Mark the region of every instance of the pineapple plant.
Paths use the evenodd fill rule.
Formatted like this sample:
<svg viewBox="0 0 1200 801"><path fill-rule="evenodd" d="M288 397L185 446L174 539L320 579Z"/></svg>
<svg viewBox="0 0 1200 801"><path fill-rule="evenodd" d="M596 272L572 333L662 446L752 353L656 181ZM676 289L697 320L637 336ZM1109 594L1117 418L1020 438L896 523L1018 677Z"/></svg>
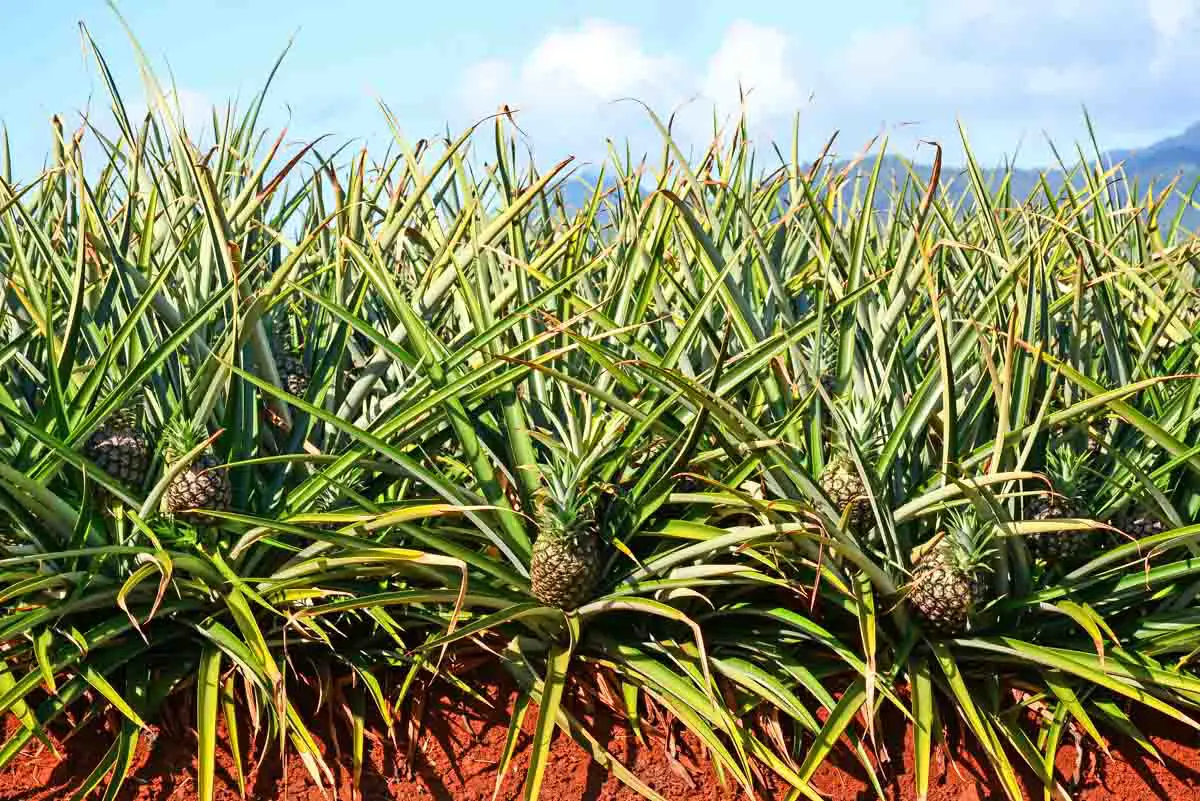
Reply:
<svg viewBox="0 0 1200 801"><path fill-rule="evenodd" d="M190 464L171 481L164 496L164 507L169 514L189 517L198 522L212 520L202 510L226 511L231 507L232 489L227 471L223 470L215 455L206 451ZM164 433L166 463L171 466L209 437L204 427L185 419L177 419L169 425Z"/></svg>
<svg viewBox="0 0 1200 801"><path fill-rule="evenodd" d="M118 411L109 417L102 426L91 435L84 446L85 455L108 475L132 488L140 488L144 483L151 462L151 445L149 439L138 426L136 410L128 408Z"/></svg>
<svg viewBox="0 0 1200 801"><path fill-rule="evenodd" d="M954 637L967 631L977 606L983 599L984 584L979 577L990 548L992 525L982 523L975 515L957 513L952 515L943 538L927 549L914 568L907 598L927 630Z"/></svg>
<svg viewBox="0 0 1200 801"><path fill-rule="evenodd" d="M597 506L599 486L593 482L582 481L571 471L564 474L549 473L545 484L535 499L534 515L537 535L532 549L531 562L531 581L533 595L543 604L569 611L586 602L592 595L599 578L601 554Z"/></svg>
<svg viewBox="0 0 1200 801"><path fill-rule="evenodd" d="M845 518L848 531L859 536L870 530L876 522L871 502L871 486L865 482L850 454L850 449L836 440L841 432L834 419L835 415L841 418L849 436L853 439L864 465L871 465L881 446L877 421L882 402L882 392L873 402L860 398L851 386L849 392L833 398L837 408L831 410L824 428L824 436L832 452L832 458L825 466L818 480L821 488L839 514ZM834 381L832 377L827 376L822 380Z"/></svg>
<svg viewBox="0 0 1200 801"><path fill-rule="evenodd" d="M1036 496L1025 503L1024 520L1037 521L1085 517L1088 513L1083 499L1088 488L1086 465L1090 457L1086 450L1077 450L1068 444L1060 444L1049 449L1046 466L1054 492ZM1030 535L1026 541L1033 556L1044 561L1050 566L1070 564L1084 555L1092 545L1090 537L1078 532L1049 532Z"/></svg>

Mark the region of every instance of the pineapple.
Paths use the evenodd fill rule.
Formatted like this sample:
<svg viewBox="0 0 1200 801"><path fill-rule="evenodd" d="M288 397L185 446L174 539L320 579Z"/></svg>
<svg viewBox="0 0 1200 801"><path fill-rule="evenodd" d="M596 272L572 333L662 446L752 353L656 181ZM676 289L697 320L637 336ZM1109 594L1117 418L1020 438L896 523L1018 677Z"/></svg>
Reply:
<svg viewBox="0 0 1200 801"><path fill-rule="evenodd" d="M84 447L85 455L111 477L132 488L142 488L151 462L151 442L138 427L134 409L123 409L114 414L90 436Z"/></svg>
<svg viewBox="0 0 1200 801"><path fill-rule="evenodd" d="M1119 528L1127 534L1136 539L1140 539L1168 531L1168 525L1157 515L1141 507L1123 517Z"/></svg>
<svg viewBox="0 0 1200 801"><path fill-rule="evenodd" d="M1069 445L1058 445L1049 450L1047 468L1055 493L1038 496L1025 503L1024 519L1038 521L1084 517L1088 515L1083 498L1087 487L1085 465L1089 458L1087 451L1077 451ZM1064 565L1077 561L1092 547L1092 538L1080 532L1054 532L1029 535L1027 543L1034 557L1044 560L1049 566Z"/></svg>
<svg viewBox="0 0 1200 801"><path fill-rule="evenodd" d="M573 610L591 597L599 576L601 559L596 501L590 491L595 488L579 481L564 482L551 475L550 480L536 498L535 516L537 536L532 549L531 570L532 593L541 603L568 611Z"/></svg>
<svg viewBox="0 0 1200 801"><path fill-rule="evenodd" d="M170 514L190 517L199 523L212 520L200 510L224 511L230 509L232 490L228 474L213 454L205 452L174 478L168 487L164 499L165 508ZM208 437L204 427L180 418L170 425L164 435L166 442L165 456L168 464L172 465Z"/></svg>
<svg viewBox="0 0 1200 801"><path fill-rule="evenodd" d="M838 512L846 517L849 530L853 533L862 534L875 522L869 496L869 491L853 462L847 455L843 454L838 456L826 466L820 477L820 486Z"/></svg>
<svg viewBox="0 0 1200 801"><path fill-rule="evenodd" d="M846 447L835 444L839 435L852 437L864 465L872 464L881 447L880 432L878 423L883 393L872 401L851 391L833 399L837 409L832 409L825 427L825 437L832 447L832 459L826 465L819 479L821 488L839 514L846 517L848 530L858 536L870 530L876 522L871 503L871 488L863 479ZM846 430L835 420L839 416Z"/></svg>
<svg viewBox="0 0 1200 801"><path fill-rule="evenodd" d="M292 345L290 317L282 309L276 313L271 332L272 348L275 358L276 369L281 381L281 387L294 396L304 397L308 389L310 377L303 360L297 355L297 351Z"/></svg>
<svg viewBox="0 0 1200 801"><path fill-rule="evenodd" d="M291 354L287 353L282 354L276 353L276 368L281 380L282 388L292 395L303 398L307 391L309 384L309 374L302 360Z"/></svg>
<svg viewBox="0 0 1200 801"><path fill-rule="evenodd" d="M1142 506L1123 513L1109 523L1124 533L1108 532L1107 547L1114 547L1168 531L1169 526L1159 515Z"/></svg>
<svg viewBox="0 0 1200 801"><path fill-rule="evenodd" d="M914 569L907 599L927 629L938 634L954 636L964 633L969 629L976 607L983 599L983 584L980 580L980 569L989 550L992 525L982 523L973 515L955 514L950 520L945 536L921 557Z"/></svg>

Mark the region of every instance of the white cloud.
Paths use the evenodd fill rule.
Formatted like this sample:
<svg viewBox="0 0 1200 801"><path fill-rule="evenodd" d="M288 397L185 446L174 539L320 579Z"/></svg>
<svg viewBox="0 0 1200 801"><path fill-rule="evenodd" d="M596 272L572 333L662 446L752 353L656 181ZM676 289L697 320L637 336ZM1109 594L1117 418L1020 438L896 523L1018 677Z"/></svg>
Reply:
<svg viewBox="0 0 1200 801"><path fill-rule="evenodd" d="M1146 10L1154 29L1160 40L1171 41L1177 38L1181 30L1196 17L1198 10L1198 4L1193 0L1146 0Z"/></svg>
<svg viewBox="0 0 1200 801"><path fill-rule="evenodd" d="M517 63L484 61L466 71L462 95L476 115L487 114L503 102L522 111L519 121L535 140L573 148L584 143L600 148L604 136L622 139L646 128L640 110L618 112L607 102L628 95L645 101L664 117L691 98L677 129L697 142L706 135L714 105L723 118L738 111L739 87L747 91L746 109L753 127L785 140L793 113L804 112L802 133L816 143L838 128L844 141L863 142L884 124L912 139L935 138L948 145L957 139L956 120L965 122L976 144L993 153L1009 151L1025 138L1039 148L1043 130L1059 141L1080 134L1084 105L1113 146L1132 144L1143 133L1188 125L1200 100L1200 85L1191 78L1200 66L1200 52L1189 46L1200 34L1200 0L927 0L919 13L889 25L856 20L839 41L821 41L828 33L735 20L705 49L692 40L685 46L649 47L636 28L598 19L544 35Z"/></svg>
<svg viewBox="0 0 1200 801"><path fill-rule="evenodd" d="M643 109L633 104L611 102L629 97L645 103L663 118L678 111L674 133L684 147L707 138L714 105L725 116L739 111L739 87L745 94L745 107L753 124L795 112L804 100L789 37L781 30L742 21L731 23L702 67L693 68L676 52L647 50L636 29L594 18L573 29L552 31L537 42L520 63L491 59L470 66L463 72L460 96L469 113L476 118L494 112L502 103L518 110L518 123L538 141L550 136L566 147L599 146L604 135L620 139L641 127L639 146L656 147L660 137L649 130Z"/></svg>
<svg viewBox="0 0 1200 801"><path fill-rule="evenodd" d="M474 112L491 112L501 104L532 111L580 109L630 96L646 99L659 95L678 81L676 62L671 56L649 54L641 47L638 30L599 19L592 19L571 30L555 30L545 36L518 66L497 58L480 62L465 70L462 93Z"/></svg>
<svg viewBox="0 0 1200 801"><path fill-rule="evenodd" d="M1025 77L1025 89L1031 95L1039 97L1050 97L1071 103L1081 97L1092 96L1100 88L1101 76L1098 71L1088 65L1065 65L1061 66L1035 66L1027 69Z"/></svg>
<svg viewBox="0 0 1200 801"><path fill-rule="evenodd" d="M1041 159L1047 155L1043 132L1061 144L1083 134L1081 107L1087 107L1106 145L1136 144L1146 131L1181 128L1191 122L1200 98L1200 86L1190 77L1200 65L1200 54L1189 46L1200 32L1200 0L928 0L924 13L903 23L856 31L841 48L810 66L817 76L816 124L857 132L880 123L918 122L905 134L951 143L958 139L954 124L961 119L988 153L1009 152L1026 139Z"/></svg>
<svg viewBox="0 0 1200 801"><path fill-rule="evenodd" d="M739 90L747 93L746 106L749 113L759 117L793 113L803 101L802 89L796 78L795 64L789 58L789 39L781 30L738 20L730 26L716 51L709 60L703 84L703 97L719 106L738 102Z"/></svg>
<svg viewBox="0 0 1200 801"><path fill-rule="evenodd" d="M513 69L509 63L501 59L490 59L469 66L464 72L460 84L460 90L464 102L473 114L493 111L500 103L505 102L505 94L513 84Z"/></svg>
<svg viewBox="0 0 1200 801"><path fill-rule="evenodd" d="M1156 47L1150 70L1155 74L1162 74L1179 54L1179 48L1190 40L1194 40L1200 20L1200 3L1195 0L1146 0L1146 11L1156 37Z"/></svg>
<svg viewBox="0 0 1200 801"><path fill-rule="evenodd" d="M665 79L671 78L675 68L672 58L649 55L641 49L637 30L601 20L588 20L578 30L552 32L534 49L522 67L521 82L544 96L567 102L580 101L606 101L653 89Z"/></svg>

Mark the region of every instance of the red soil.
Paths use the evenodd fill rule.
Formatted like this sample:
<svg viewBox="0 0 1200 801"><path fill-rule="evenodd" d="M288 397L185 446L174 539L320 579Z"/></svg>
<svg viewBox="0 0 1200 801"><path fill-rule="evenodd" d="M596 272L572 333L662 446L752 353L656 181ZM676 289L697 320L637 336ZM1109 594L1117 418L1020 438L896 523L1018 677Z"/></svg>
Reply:
<svg viewBox="0 0 1200 801"><path fill-rule="evenodd" d="M425 723L410 762L403 733L411 721L398 725L399 750L380 733L369 734L360 798L369 801L392 799L491 800L515 693L508 680L474 673L469 680L486 698L502 700L492 709L441 685L429 692ZM1105 758L1089 741L1080 752L1069 737L1057 759L1058 777L1080 801L1200 800L1200 738L1162 717L1142 717L1138 720L1164 758L1161 764L1127 740L1112 741L1112 758ZM606 747L639 778L667 798L706 801L745 798L740 792L719 785L710 763L693 738L659 720L643 745L622 721L609 718L598 708L589 714L587 700L576 695L571 705L600 735ZM69 798L103 755L110 741L103 723L84 728L61 747L67 758L60 762L35 742L0 774L0 801L46 801ZM132 775L118 801L192 801L196 798L195 741L186 708L138 748ZM639 797L597 765L570 739L559 734L555 739L541 797L553 801L615 801ZM930 801L985 801L1004 797L967 737L950 732L945 746L935 753ZM283 774L269 755L262 769L248 777L248 799L310 801L327 798L311 783L299 759L292 754ZM843 747L815 775L812 785L835 801L866 801L874 797L855 758ZM888 739L882 750L892 758L879 770L888 801L914 801L910 737ZM338 799L353 800L346 725L331 726L328 703L313 728L325 737L322 746L338 780ZM530 709L516 756L497 799L520 799L536 710ZM224 801L238 799L231 759L224 753L219 758L216 798ZM1029 798L1043 798L1040 785L1030 775L1022 777ZM787 791L768 783L759 796L764 799L785 799ZM898 734L905 728L899 719L884 728ZM17 724L9 719L4 730L10 734Z"/></svg>

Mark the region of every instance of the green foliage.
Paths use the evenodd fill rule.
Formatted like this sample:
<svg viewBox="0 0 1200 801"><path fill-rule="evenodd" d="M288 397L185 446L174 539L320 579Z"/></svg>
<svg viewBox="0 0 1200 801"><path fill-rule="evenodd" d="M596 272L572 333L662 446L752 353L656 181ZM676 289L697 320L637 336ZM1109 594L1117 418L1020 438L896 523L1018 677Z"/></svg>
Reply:
<svg viewBox="0 0 1200 801"><path fill-rule="evenodd" d="M57 126L53 162L28 185L0 181L0 266L5 278L0 357L0 709L23 723L0 749L2 768L33 738L49 742L80 724L64 713L87 693L124 716L113 749L84 789L125 782L139 733L185 693L197 716L201 797L213 797L217 718L250 720L254 740L229 742L238 763L268 746L298 749L317 784L333 776L288 688L351 676L354 775L361 768L363 731L437 679L474 692L446 655L472 652L508 669L521 690L514 726L539 704L526 796L536 797L557 728L639 793L655 798L575 714L569 686L591 687L637 727L653 709L691 730L730 781L752 792L765 770L806 799L820 797L809 780L833 749L846 749L877 780L880 707L901 707L916 730L916 780L924 794L939 721L959 718L979 741L1002 785L1017 799L1016 759L1053 788L1053 753L1064 725L1137 734L1125 710L1133 702L1196 724L1200 507L1200 382L1194 239L1160 214L1153 187L1133 187L1082 154L1067 183L1014 198L1007 182L987 186L973 160L955 185L927 185L914 173L901 185L796 155L765 165L740 124L688 161L659 120L665 150L651 168L615 151L581 200L567 161L544 171L522 159L508 121L446 141L395 144L375 161L312 143L291 152L258 125L264 94L211 123L203 153L148 69L152 113L134 127L98 49L85 37L111 95L119 136L93 136L99 164ZM937 532L969 511L988 535L954 524L952 564L985 582L966 632L926 632L905 592ZM545 604L534 589L539 537L567 539L595 532L579 603ZM141 432L176 451L115 477L89 441L134 406ZM180 477L221 474L232 500L196 519L159 512ZM1077 559L1050 559L1030 544L1084 540ZM1032 722L1018 712L1035 701L1050 710ZM1052 492L1079 503L1050 515Z"/></svg>

